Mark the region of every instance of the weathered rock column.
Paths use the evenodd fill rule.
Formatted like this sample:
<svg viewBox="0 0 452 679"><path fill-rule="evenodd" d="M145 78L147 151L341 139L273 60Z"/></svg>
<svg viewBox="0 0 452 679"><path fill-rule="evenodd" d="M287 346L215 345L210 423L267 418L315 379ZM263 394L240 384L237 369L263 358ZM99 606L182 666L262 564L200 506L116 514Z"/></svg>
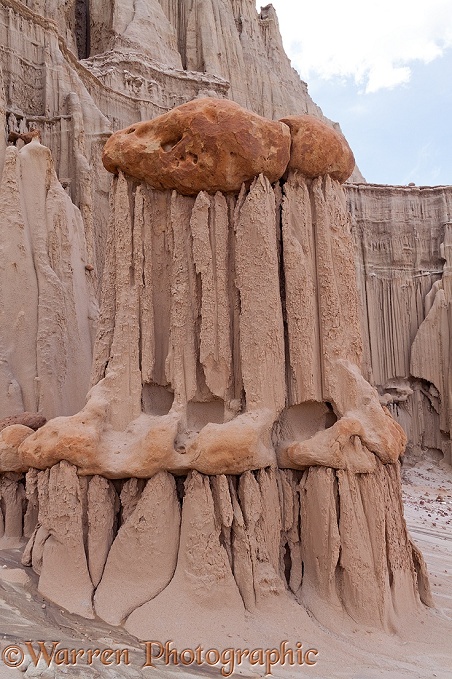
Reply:
<svg viewBox="0 0 452 679"><path fill-rule="evenodd" d="M392 631L401 619L431 602L425 564L407 534L402 508L399 463L407 439L361 373L362 346L350 224L340 183L355 164L347 143L316 124L293 120L289 169L290 128L249 114L230 102L202 100L183 106L155 121L138 124L113 136L105 148L106 165L119 171L112 188L110 228L99 329L95 349L93 384L86 406L76 416L53 419L16 447L20 465L36 468L39 500L38 526L27 547L26 559L40 575L39 591L70 610L89 617L95 614L143 638L171 638L176 613L181 635L202 634L208 639L218 620L230 618L243 630L248 616L284 608L302 628L310 624L307 611L327 627L359 623ZM37 483L29 472L27 483Z"/></svg>

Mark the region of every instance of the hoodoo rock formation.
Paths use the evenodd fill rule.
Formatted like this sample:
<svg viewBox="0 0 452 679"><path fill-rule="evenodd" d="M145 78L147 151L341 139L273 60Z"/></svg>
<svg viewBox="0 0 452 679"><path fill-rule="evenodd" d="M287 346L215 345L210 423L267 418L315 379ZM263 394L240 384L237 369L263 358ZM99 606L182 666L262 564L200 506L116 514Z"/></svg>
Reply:
<svg viewBox="0 0 452 679"><path fill-rule="evenodd" d="M167 629L175 602L185 598L190 604L179 612L184 625L206 606L215 617L221 609L250 612L272 598L292 600L325 623L330 609L387 630L396 628L401 604L405 614L431 602L425 565L408 537L401 508L398 465L407 437L361 374L362 344L350 225L341 184L328 175L310 178L291 168L285 181L273 184L261 173L234 195L231 174L219 173L222 191L197 169L212 160L211 140L222 146L219 159L238 152L234 129L249 136L241 151L244 167L253 168L255 147L262 148L263 129L274 135L269 154L283 156L274 181L286 171L290 141L289 129L280 123L266 123L237 106L211 100L185 105L174 111L181 148L196 124L198 164L183 168L186 189L192 176L194 197L155 188L154 176L145 184L142 156L136 152L137 139L158 156L167 153L165 136L151 138L152 122L116 134L105 150L104 161L112 171L124 162L129 178L121 172L113 181L109 235L91 387L86 406L75 416L55 418L17 443L18 469L37 476L37 525L27 546L25 561L39 573L39 590L58 604L87 618L95 614L143 638ZM329 151L321 144L309 155L313 166L321 167ZM108 479L120 479L122 512L118 523L118 489ZM10 461L13 439L8 437L3 458ZM186 477L179 499L176 490L177 478ZM5 439L13 427L6 427L0 434ZM338 160L334 147L330 167Z"/></svg>
<svg viewBox="0 0 452 679"><path fill-rule="evenodd" d="M39 593L73 613L119 625L141 638L220 641L217 621L231 618L242 639L261 614L280 632L289 616L295 629L353 629L360 624L393 632L432 603L426 565L406 530L401 496L400 463L409 437L409 449L435 448L450 456L451 423L449 347L452 196L450 188L426 189L345 184L347 179L362 180L347 142L314 104L285 56L272 5L256 12L253 0L165 0L72 2L0 0L0 140L0 547L25 547L21 561L39 576ZM416 424L419 413L427 427Z"/></svg>
<svg viewBox="0 0 452 679"><path fill-rule="evenodd" d="M306 86L291 67L283 50L275 13L271 5L257 13L250 0L221 0L221 13L218 2L172 2L149 0L140 3L90 0L61 4L54 0L36 1L0 0L0 44L8 47L0 53L0 123L6 132L0 136L0 171L3 167L8 137L16 140L19 157L30 157L20 147L33 131L40 132L42 144L51 151L55 173L83 225L85 242L79 246L88 284L99 299L107 242L111 176L102 167L102 151L112 131L163 115L177 106L196 99L210 97L231 99L269 121L291 115L313 114L333 127L309 97ZM86 394L87 368L74 368L74 379L78 380L64 406L53 397L54 383L41 378L32 347L17 361L2 338L0 344L1 372L0 418L28 410L42 409L43 398L47 402L46 418L77 412ZM31 322L36 316L36 300L30 289L19 312ZM1 304L8 319L18 313L16 298L6 295ZM97 315L89 294L85 302L90 309L88 321L91 326ZM44 247L53 267L52 250L55 246L49 235ZM18 186L19 195L31 195L22 180ZM25 286L32 286L31 273L23 277ZM10 197L3 193L2 204L10 203ZM2 242L9 240L2 225ZM59 302L52 300L51 307L58 308ZM351 177L362 178L356 169Z"/></svg>

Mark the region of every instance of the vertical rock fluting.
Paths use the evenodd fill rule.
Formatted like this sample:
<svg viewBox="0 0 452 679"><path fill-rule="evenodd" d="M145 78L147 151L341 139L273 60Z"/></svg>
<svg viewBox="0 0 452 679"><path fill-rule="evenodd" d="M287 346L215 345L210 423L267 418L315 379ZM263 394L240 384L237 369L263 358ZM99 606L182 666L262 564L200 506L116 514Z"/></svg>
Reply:
<svg viewBox="0 0 452 679"><path fill-rule="evenodd" d="M17 547L20 542L23 535L23 516L25 504L25 492L23 484L21 481L23 474L12 472L7 472L1 476L0 481L0 545L7 547Z"/></svg>
<svg viewBox="0 0 452 679"><path fill-rule="evenodd" d="M285 402L284 349L284 333L280 293L275 212L276 208L275 196L269 182L261 176L254 183L250 191L241 204L235 226L235 260L236 278L240 299L240 325L238 331L240 339L241 371L248 410L268 409L279 415Z"/></svg>
<svg viewBox="0 0 452 679"><path fill-rule="evenodd" d="M363 373L379 389L382 400L407 432L410 452L417 456L427 449L441 451L447 460L451 461L449 375L448 361L449 325L449 234L452 217L452 192L450 187L389 187L370 185L351 185L346 187L347 202L351 213L357 265L358 287L363 311L361 319L364 348Z"/></svg>
<svg viewBox="0 0 452 679"><path fill-rule="evenodd" d="M38 472L40 495L40 520L24 554L24 562L40 574L39 590L53 602L86 617L92 617L91 598L94 591L94 611L112 625L124 624L137 637L174 635L177 607L177 630L192 638L214 639L219 617L232 616L239 627L244 625L246 611L258 614L284 605L292 612L295 605L300 625L305 619L305 608L324 626L347 625L347 620L395 632L400 620L423 604L432 605L426 569L421 555L411 543L401 513L398 466L379 464L374 474L362 474L315 466L301 472L268 468L235 476L207 476L192 471L186 479L184 495L178 500L172 475L162 471L148 481L127 519L119 511L116 493L88 495L88 516L111 517L106 521L84 519L83 484L76 483L76 469L63 462L49 471ZM111 544L104 567L99 561L100 582L97 587L92 558L94 545ZM54 483L64 484L64 498ZM197 629L190 631L195 616Z"/></svg>
<svg viewBox="0 0 452 679"><path fill-rule="evenodd" d="M101 580L107 558L114 538L116 526L116 515L118 508L117 495L111 482L103 477L95 476L89 481L87 499L87 511L88 531L87 548L89 572L94 588L98 585Z"/></svg>
<svg viewBox="0 0 452 679"><path fill-rule="evenodd" d="M341 186L329 177L308 180L293 170L284 182L274 187L261 175L236 196L201 192L196 198L156 190L121 175L114 180L102 310L95 351L93 384L86 407L75 416L54 420L26 438L17 451L21 465L43 469L26 474L26 494L36 516L36 483L39 490L38 522L23 557L40 575L39 590L57 603L88 617L94 613L140 637L173 635L176 605L179 631L212 639L217 619L230 615L241 630L246 623L246 611L258 615L281 605L303 625L307 624L306 610L327 627L352 620L388 630L397 629L400 618L432 602L423 558L410 542L403 517L398 462L406 440L401 429L380 405L377 394L360 373L362 349L350 227ZM67 592L67 571L75 581ZM194 614L197 618L197 630L190 630Z"/></svg>
<svg viewBox="0 0 452 679"><path fill-rule="evenodd" d="M292 67L284 51L275 10L271 5L261 9L260 15L256 10L255 3L245 0L158 0L177 35L178 47L184 68L193 71L212 73L226 79L230 84L230 98L242 105L270 118L283 117L290 109L294 113L313 113L319 115L320 111L308 96L306 84L301 81Z"/></svg>
<svg viewBox="0 0 452 679"><path fill-rule="evenodd" d="M318 305L318 283L316 273L316 251L313 224L312 206L307 185L303 178L293 173L285 185L284 207L282 217L282 235L284 242L284 262L288 348L289 358L288 373L288 405L295 405L305 401L322 401L321 340L320 335Z"/></svg>
<svg viewBox="0 0 452 679"><path fill-rule="evenodd" d="M0 130L6 129L6 101L5 92L2 69L0 65ZM0 179L2 174L5 156L6 148L6 139L4 135L0 135Z"/></svg>
<svg viewBox="0 0 452 679"><path fill-rule="evenodd" d="M158 0L123 0L119 2L110 2L107 6L99 0L90 0L90 44L89 55L105 52L114 49L121 49L125 51L138 51L147 55L167 68L182 68L181 58L177 48L177 40L175 32L164 13Z"/></svg>
<svg viewBox="0 0 452 679"><path fill-rule="evenodd" d="M343 196L337 189L335 182L328 177L314 179L309 188L302 176L293 171L284 186L283 221L282 229L290 371L291 406L308 401L329 401L336 400L334 384L335 363L340 357L360 367L362 351L358 299L355 281L356 276L353 258L353 248Z"/></svg>
<svg viewBox="0 0 452 679"><path fill-rule="evenodd" d="M19 150L13 147L7 149L0 189L1 204L0 229L2 235L0 277L0 319L2 328L0 350L0 412L5 416L27 411L41 411L47 418L77 412L84 403L92 354L92 331L97 312L94 289L87 270L86 245L82 218L56 177L50 151L36 140Z"/></svg>
<svg viewBox="0 0 452 679"><path fill-rule="evenodd" d="M0 127L6 134L0 136L0 175L9 132L15 135L39 129L43 144L51 149L58 178L81 213L85 232L86 263L90 268L90 278L96 293L101 278L108 230L108 196L111 179L101 166L102 148L110 132L140 119L153 118L176 105L200 96L229 97L273 118L307 111L324 119L320 110L312 101L303 82L292 68L283 50L274 9L269 5L258 14L252 2L225 0L199 1L151 0L128 1L72 0L62 3L55 0L8 0L0 4L0 44L9 46L0 53ZM28 374L24 388L16 375L3 363L0 378L1 394L9 392L7 415L23 409L19 389L29 390ZM86 372L76 371L75 382L86 379ZM81 406L79 402L62 413L74 412ZM198 66L203 72L190 72L184 69ZM187 49L190 53L190 66L187 61ZM81 59L89 52L91 59Z"/></svg>
<svg viewBox="0 0 452 679"><path fill-rule="evenodd" d="M412 376L423 380L431 385L432 396L439 396L437 401L439 420L439 429L444 435L441 447L447 461L452 465L452 398L451 385L450 342L452 323L451 311L452 291L451 281L452 265L452 223L448 222L444 226L444 240L441 246L441 255L444 260L442 279L434 284L425 299L425 318L421 324L414 340L411 351L410 372Z"/></svg>

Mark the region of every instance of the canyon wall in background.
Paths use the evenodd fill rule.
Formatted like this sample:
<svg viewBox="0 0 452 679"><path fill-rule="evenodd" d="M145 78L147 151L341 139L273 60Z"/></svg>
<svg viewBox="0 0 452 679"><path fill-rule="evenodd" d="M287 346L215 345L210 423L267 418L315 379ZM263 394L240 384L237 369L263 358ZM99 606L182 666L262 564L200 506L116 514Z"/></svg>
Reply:
<svg viewBox="0 0 452 679"><path fill-rule="evenodd" d="M360 184L346 186L347 200L351 214L358 282L361 300L361 323L364 341L364 375L377 387L383 402L407 432L410 451L417 456L427 449L437 451L451 463L451 376L449 363L451 319L450 315L451 293L450 287L451 265L452 187L387 186Z"/></svg>

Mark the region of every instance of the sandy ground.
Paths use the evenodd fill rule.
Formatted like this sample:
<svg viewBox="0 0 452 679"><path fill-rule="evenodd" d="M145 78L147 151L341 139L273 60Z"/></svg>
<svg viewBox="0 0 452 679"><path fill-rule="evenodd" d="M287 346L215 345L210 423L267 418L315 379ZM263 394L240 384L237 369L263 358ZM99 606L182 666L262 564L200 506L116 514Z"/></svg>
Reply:
<svg viewBox="0 0 452 679"><path fill-rule="evenodd" d="M319 650L316 666L275 666L271 674L279 679L289 679L310 676L317 679L375 679L382 676L388 679L432 679L452 679L452 469L432 459L426 459L414 466L404 465L402 476L406 519L412 536L421 549L428 564L436 608L409 619L397 635L388 635L369 629L328 630L317 624L318 638L307 640L311 646ZM221 677L221 666L211 667L204 665L194 668L159 665L142 668L146 658L144 646L118 628L113 628L99 621L89 621L69 614L43 599L36 591L37 577L31 570L20 565L21 549L0 550L0 648L18 644L25 652L25 659L19 669L8 668L0 657L0 679L38 678L91 677L125 678L154 677L185 679L208 677ZM41 661L37 667L29 660L25 641L32 641L37 651L36 641L60 642L59 648L78 649L129 649L129 663L105 668L95 657L91 667L79 658L76 665L58 666L53 663L48 667ZM234 677L265 677L264 669L243 664L233 672ZM219 648L227 648L229 633L226 620L224 642ZM303 631L299 629L298 639L302 639Z"/></svg>
<svg viewBox="0 0 452 679"><path fill-rule="evenodd" d="M433 460L428 460L409 468L404 468L402 473L403 483L403 495L406 519L411 535L422 551L429 568L431 586L438 612L452 622L452 468L442 463L438 464ZM452 636L450 642L450 651L452 659Z"/></svg>

